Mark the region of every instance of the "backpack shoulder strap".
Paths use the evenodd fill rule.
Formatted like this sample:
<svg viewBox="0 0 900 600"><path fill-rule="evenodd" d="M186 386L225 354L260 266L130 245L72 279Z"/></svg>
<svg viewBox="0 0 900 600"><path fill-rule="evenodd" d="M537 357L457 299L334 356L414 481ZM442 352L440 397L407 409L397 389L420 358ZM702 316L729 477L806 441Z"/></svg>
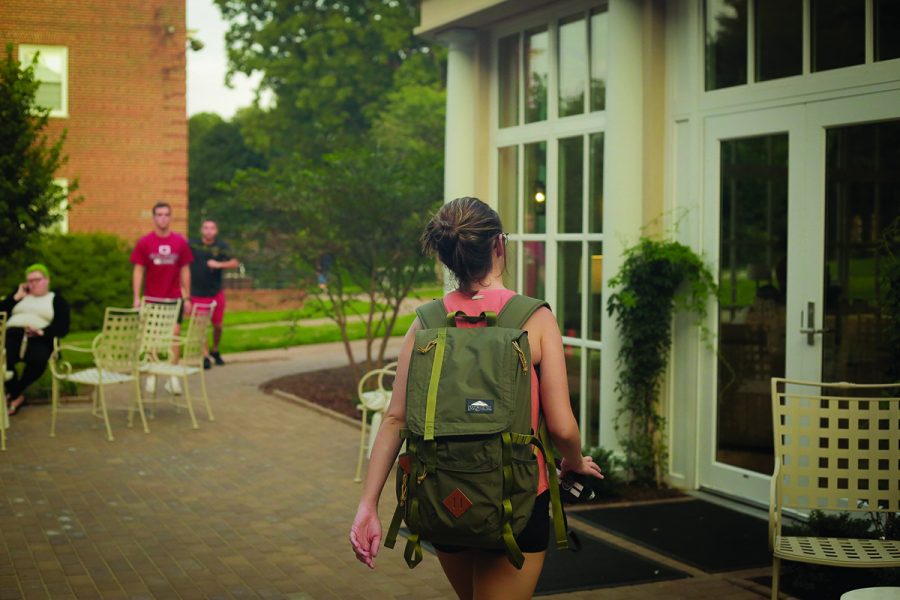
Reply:
<svg viewBox="0 0 900 600"><path fill-rule="evenodd" d="M416 308L416 313L420 321L425 329L430 329L444 327L447 319L447 311L442 299L436 299Z"/></svg>
<svg viewBox="0 0 900 600"><path fill-rule="evenodd" d="M550 306L546 301L517 294L508 300L498 315L497 325L500 327L515 328L521 329L532 314L540 308L546 306L549 310Z"/></svg>

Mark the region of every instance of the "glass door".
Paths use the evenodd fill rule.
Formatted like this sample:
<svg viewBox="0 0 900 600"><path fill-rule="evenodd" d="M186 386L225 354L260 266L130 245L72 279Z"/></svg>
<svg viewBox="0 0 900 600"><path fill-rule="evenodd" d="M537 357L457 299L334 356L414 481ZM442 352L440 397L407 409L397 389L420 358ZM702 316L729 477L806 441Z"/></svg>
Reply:
<svg viewBox="0 0 900 600"><path fill-rule="evenodd" d="M768 493L768 479L773 467L772 419L769 396L770 378L811 368L816 361L811 348L800 347L787 333L799 325L798 290L816 288L813 270L801 267L797 251L810 236L809 227L817 221L813 208L805 206L802 152L802 107L792 107L709 118L706 123L705 148L705 240L709 240L707 254L714 262L721 288L712 326L716 355L711 356L700 422L700 481L703 486L764 503Z"/></svg>

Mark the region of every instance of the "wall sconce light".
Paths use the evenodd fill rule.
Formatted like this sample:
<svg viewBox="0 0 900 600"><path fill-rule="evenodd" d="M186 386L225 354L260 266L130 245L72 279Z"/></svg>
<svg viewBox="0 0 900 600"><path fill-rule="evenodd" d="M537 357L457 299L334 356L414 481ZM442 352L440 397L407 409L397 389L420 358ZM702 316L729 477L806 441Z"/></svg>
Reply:
<svg viewBox="0 0 900 600"><path fill-rule="evenodd" d="M546 200L544 183L539 181L535 183L535 188L534 199L536 203L543 204Z"/></svg>
<svg viewBox="0 0 900 600"><path fill-rule="evenodd" d="M176 27L173 25L167 25L165 28L165 33L168 35L173 35L176 31Z"/></svg>

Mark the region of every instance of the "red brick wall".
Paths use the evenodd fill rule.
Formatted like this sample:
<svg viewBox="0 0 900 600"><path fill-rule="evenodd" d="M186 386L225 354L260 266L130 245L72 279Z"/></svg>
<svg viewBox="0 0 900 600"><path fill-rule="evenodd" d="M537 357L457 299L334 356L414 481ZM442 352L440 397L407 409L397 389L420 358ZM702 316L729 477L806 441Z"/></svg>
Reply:
<svg viewBox="0 0 900 600"><path fill-rule="evenodd" d="M48 132L53 140L66 128L69 132L64 148L70 160L56 175L71 181L77 178L84 201L69 211L69 231L74 232L109 231L132 241L152 228L150 209L157 200L167 200L173 207L173 229L185 233L187 221L186 25L185 0L1 0L0 4L0 55L5 55L6 42L66 46L68 50L68 118L51 118Z"/></svg>

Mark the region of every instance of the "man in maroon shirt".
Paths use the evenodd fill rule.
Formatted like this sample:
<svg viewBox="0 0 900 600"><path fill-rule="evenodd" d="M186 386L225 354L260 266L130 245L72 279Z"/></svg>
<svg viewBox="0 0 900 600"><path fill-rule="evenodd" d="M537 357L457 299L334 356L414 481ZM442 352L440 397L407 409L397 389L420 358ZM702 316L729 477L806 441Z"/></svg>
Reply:
<svg viewBox="0 0 900 600"><path fill-rule="evenodd" d="M191 275L189 265L194 259L187 240L183 236L170 230L171 206L165 202L157 202L152 209L154 225L154 230L139 239L129 259L134 265L132 282L134 307L140 307L142 283L144 296L148 301L163 302L173 302L183 298L185 311L190 311ZM174 377L169 384L173 393L181 393L176 379ZM147 385L148 391L155 388L155 380L148 379ZM173 350L173 358L177 362L178 355L176 346ZM176 325L175 334L179 334L181 317L179 315L179 325Z"/></svg>

